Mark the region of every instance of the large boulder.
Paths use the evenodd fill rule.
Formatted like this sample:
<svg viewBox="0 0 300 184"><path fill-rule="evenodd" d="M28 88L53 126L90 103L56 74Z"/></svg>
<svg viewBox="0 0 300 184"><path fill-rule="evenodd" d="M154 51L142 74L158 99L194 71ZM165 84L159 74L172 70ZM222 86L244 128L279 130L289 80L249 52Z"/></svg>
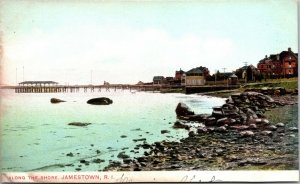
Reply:
<svg viewBox="0 0 300 184"><path fill-rule="evenodd" d="M63 100L55 98L51 98L50 101L51 103L55 103L66 102Z"/></svg>
<svg viewBox="0 0 300 184"><path fill-rule="evenodd" d="M87 101L88 104L97 105L109 105L113 103L114 102L110 99L105 97L102 97L98 98L94 98Z"/></svg>
<svg viewBox="0 0 300 184"><path fill-rule="evenodd" d="M194 112L192 111L191 110L185 103L178 103L178 104L175 111L177 115L177 116L181 116L194 115Z"/></svg>

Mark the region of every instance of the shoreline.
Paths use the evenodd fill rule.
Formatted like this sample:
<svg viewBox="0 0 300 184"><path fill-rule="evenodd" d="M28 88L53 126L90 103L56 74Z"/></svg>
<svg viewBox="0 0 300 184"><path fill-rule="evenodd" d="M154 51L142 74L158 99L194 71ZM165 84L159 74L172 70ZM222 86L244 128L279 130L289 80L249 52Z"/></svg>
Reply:
<svg viewBox="0 0 300 184"><path fill-rule="evenodd" d="M144 156L114 161L104 168L104 171L144 171L181 170L274 170L290 170L294 169L298 170L298 126L297 122L298 110L298 95L292 95L289 94L281 96L271 96L277 101L284 101L288 103L284 104L279 104L274 108L266 108L265 115L267 125L262 126L257 123L258 128L249 128L249 124L245 125L229 126L206 126L202 128L188 127L184 126L189 132L189 136L180 140L179 142L169 142L165 141L157 142L151 145L144 143L150 149L145 149ZM241 90L226 90L207 93L201 93L198 95L205 95L217 97L227 97ZM281 122L292 118L291 117L296 117L296 122ZM276 118L277 111L284 112L289 112L285 115L279 114ZM275 117L270 118L272 113ZM272 119L271 123L268 119Z"/></svg>

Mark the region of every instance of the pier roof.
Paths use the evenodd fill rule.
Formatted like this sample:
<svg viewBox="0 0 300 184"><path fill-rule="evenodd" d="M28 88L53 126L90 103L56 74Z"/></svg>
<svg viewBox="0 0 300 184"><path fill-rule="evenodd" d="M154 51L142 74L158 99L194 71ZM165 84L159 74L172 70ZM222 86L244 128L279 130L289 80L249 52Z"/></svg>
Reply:
<svg viewBox="0 0 300 184"><path fill-rule="evenodd" d="M51 81L24 81L19 83L20 84L32 84L30 85L35 84L59 84L57 82Z"/></svg>

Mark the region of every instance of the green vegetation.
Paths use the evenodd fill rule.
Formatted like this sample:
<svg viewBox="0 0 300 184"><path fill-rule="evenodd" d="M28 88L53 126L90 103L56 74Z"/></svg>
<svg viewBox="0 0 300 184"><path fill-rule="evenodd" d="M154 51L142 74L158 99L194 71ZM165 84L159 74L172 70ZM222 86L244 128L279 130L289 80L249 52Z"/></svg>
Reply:
<svg viewBox="0 0 300 184"><path fill-rule="evenodd" d="M294 105L286 106L278 108L270 109L270 111L266 111L264 115L265 115L270 122L274 124L281 122L285 123L289 122L291 125L292 126L298 126L298 105L296 104ZM296 95L295 98L297 97ZM295 101L297 101L296 99Z"/></svg>
<svg viewBox="0 0 300 184"><path fill-rule="evenodd" d="M241 87L244 89L258 88L269 87L283 87L287 89L293 90L298 88L298 78L292 78L288 79L274 79L266 81L265 81L258 83L250 83L243 86Z"/></svg>

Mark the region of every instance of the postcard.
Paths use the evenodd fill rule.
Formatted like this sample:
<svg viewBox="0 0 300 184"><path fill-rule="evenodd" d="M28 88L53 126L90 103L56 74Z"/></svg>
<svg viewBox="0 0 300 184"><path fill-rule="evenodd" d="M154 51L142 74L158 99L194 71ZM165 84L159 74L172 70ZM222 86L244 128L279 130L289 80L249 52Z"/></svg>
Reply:
<svg viewBox="0 0 300 184"><path fill-rule="evenodd" d="M298 84L298 0L193 0L187 1L97 0L29 0L1 0L0 5L0 80L0 147L1 182L28 183L113 183L136 182L299 182Z"/></svg>

